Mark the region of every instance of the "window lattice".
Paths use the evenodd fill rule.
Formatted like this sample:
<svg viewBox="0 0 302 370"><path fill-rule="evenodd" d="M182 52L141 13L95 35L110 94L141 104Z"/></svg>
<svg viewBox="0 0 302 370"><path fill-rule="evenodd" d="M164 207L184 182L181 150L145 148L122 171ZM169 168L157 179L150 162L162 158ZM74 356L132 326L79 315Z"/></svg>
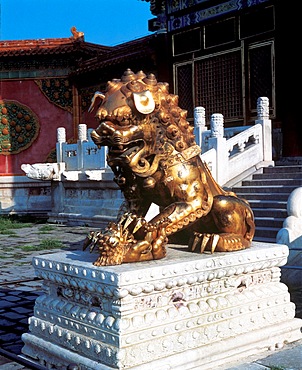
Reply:
<svg viewBox="0 0 302 370"><path fill-rule="evenodd" d="M182 109L186 109L188 112L188 118L192 118L193 116L193 100L192 96L193 92L192 87L192 64L185 64L187 65L182 65L177 67L177 93L179 97L179 105Z"/></svg>
<svg viewBox="0 0 302 370"><path fill-rule="evenodd" d="M241 68L241 55L239 51L199 60L195 62L196 84L196 104L202 106L206 109L207 120L214 113L220 113L224 115L225 120L236 119L242 119L243 117L242 83Z"/></svg>
<svg viewBox="0 0 302 370"><path fill-rule="evenodd" d="M273 84L272 79L271 52L271 45L267 45L255 48L249 50L250 72L250 109L257 109L257 99L262 96L269 97L270 107L272 103L272 88Z"/></svg>

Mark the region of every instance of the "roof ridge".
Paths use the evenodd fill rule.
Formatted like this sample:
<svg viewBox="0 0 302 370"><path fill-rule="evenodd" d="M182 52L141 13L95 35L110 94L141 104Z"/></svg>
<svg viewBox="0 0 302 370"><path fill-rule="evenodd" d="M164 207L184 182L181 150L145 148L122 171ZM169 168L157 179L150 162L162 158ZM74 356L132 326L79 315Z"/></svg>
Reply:
<svg viewBox="0 0 302 370"><path fill-rule="evenodd" d="M56 46L64 44L70 44L75 42L79 42L78 39L74 39L73 37L68 37L70 38L58 38L36 39L14 40L8 40L0 41L0 47L12 48L23 47L28 47L45 46Z"/></svg>

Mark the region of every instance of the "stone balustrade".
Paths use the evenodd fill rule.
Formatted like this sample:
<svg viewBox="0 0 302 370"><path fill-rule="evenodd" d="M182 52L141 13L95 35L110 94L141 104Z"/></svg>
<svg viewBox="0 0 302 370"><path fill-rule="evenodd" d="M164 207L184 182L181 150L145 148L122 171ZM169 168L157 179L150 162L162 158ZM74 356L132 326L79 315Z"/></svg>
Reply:
<svg viewBox="0 0 302 370"><path fill-rule="evenodd" d="M52 208L49 214L51 221L60 222L94 224L99 225L100 219L102 225L115 218L123 199L120 190L113 181L113 174L106 161L107 147L97 148L91 138L91 129L87 129L87 124L79 124L78 129L78 138L76 143L66 143L66 133L64 128L60 127L57 131L57 163L39 163L32 165L21 165L28 178L39 180L46 180L51 181L51 200ZM272 165L272 139L271 122L268 117L268 99L261 97L258 101L258 115L255 125L239 127L224 128L224 119L222 114L216 113L211 115L210 130L206 126L204 107L196 107L194 111L194 130L197 144L201 146L202 150L201 158L208 166L215 180L221 185L230 187L237 183L259 168Z"/></svg>
<svg viewBox="0 0 302 370"><path fill-rule="evenodd" d="M78 127L78 138L77 143L72 144L66 143L66 137L65 128L61 127L57 129L57 143L56 147L57 153L57 163L63 162L67 165L65 167L66 171L76 171L86 169L95 169L108 168L106 161L106 147L97 148L97 147L92 140L90 134L93 129L87 129L87 124L80 124Z"/></svg>
<svg viewBox="0 0 302 370"><path fill-rule="evenodd" d="M210 130L206 129L203 119L204 111L200 107L196 107L194 116L198 124L195 125L195 134L197 143L201 146L202 150L201 158L209 167L215 180L221 185L227 186L231 186L259 168L274 165L272 158L272 133L271 122L268 110L269 108L268 99L264 97L259 97L257 104L257 112L258 116L255 125L228 128L224 128L224 124L223 115L216 113L211 115Z"/></svg>
<svg viewBox="0 0 302 370"><path fill-rule="evenodd" d="M202 148L202 158L211 170L214 178L221 185L225 185L250 169L254 171L256 166L264 166L273 165L272 158L272 138L271 121L268 117L268 99L264 97L259 97L258 102L257 111L258 115L255 125L228 128L224 128L224 119L222 114L218 113L211 114L210 130L207 129L205 121L205 109L202 107L196 107L194 111L194 121L196 141ZM103 176L97 176L97 171L91 172L87 175L86 170L110 170L106 162L106 147L97 148L90 136L91 129L87 129L86 124L79 124L79 136L76 144L70 144L66 143L66 136L63 128L59 128L57 134L57 163L64 162L65 167L63 175L68 179L75 181L78 177L78 172L72 174L72 171L83 171L86 175L87 179L97 179L101 180Z"/></svg>

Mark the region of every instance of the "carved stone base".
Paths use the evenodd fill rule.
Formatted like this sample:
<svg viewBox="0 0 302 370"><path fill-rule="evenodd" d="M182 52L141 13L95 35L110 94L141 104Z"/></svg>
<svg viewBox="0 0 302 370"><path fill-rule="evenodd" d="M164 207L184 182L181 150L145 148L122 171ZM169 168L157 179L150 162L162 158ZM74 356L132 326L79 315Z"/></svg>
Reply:
<svg viewBox="0 0 302 370"><path fill-rule="evenodd" d="M200 255L191 253L180 246L170 245L166 258L161 260L95 268L92 263L98 256L81 251L65 252L35 257L33 262L37 275L44 280L48 287L43 295L36 300L34 314L30 319L30 332L22 335L25 345L22 351L26 357L55 369L66 369L71 362L80 365L81 370L94 370L125 369L146 370L152 368L159 370L174 370L211 369L268 350L280 348L283 344L301 339L302 320L295 318L295 305L291 302L287 287L280 282L280 267L287 262L288 248L283 245L254 242L251 248L243 251Z"/></svg>

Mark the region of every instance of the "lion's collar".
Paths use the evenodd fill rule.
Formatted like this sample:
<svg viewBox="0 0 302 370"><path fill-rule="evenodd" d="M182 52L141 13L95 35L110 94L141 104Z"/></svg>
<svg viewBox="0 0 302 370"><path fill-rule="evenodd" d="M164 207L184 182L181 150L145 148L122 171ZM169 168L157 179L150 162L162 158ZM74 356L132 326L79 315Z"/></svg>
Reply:
<svg viewBox="0 0 302 370"><path fill-rule="evenodd" d="M186 149L180 153L178 153L174 155L169 156L167 160L161 160L161 165L163 169L165 169L171 167L180 163L186 162L192 158L200 154L201 152L201 148L196 144Z"/></svg>

